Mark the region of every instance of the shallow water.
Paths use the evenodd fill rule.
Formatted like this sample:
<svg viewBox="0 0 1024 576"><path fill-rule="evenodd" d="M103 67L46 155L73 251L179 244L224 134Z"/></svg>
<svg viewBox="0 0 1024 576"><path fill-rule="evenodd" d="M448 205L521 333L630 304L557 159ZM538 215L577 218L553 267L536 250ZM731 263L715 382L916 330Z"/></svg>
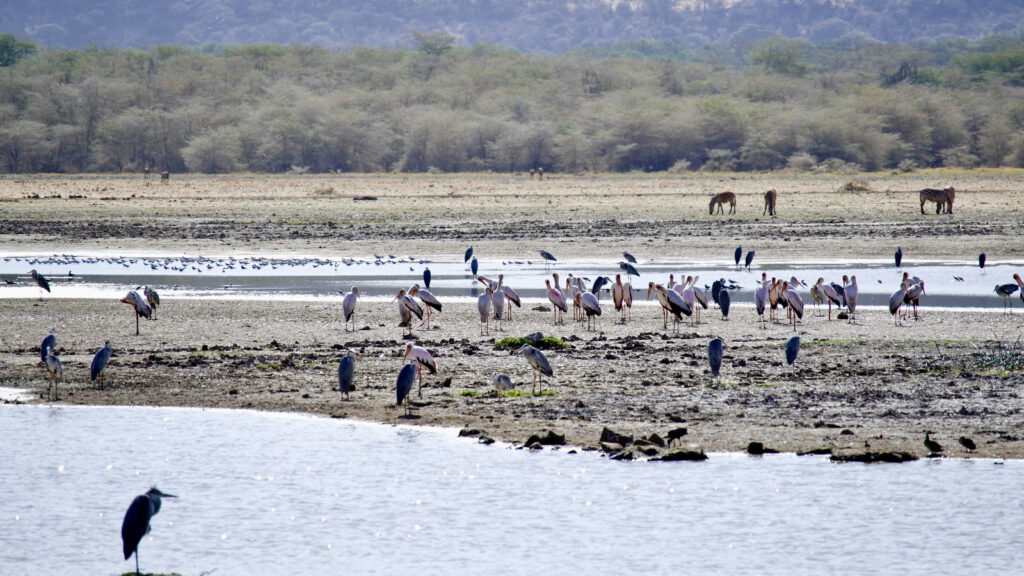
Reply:
<svg viewBox="0 0 1024 576"><path fill-rule="evenodd" d="M431 292L442 298L474 298L483 292L483 285L473 280L468 265L458 259L432 262L408 256L383 255L379 258L322 258L300 257L283 259L218 257L200 258L141 256L126 257L70 256L53 255L44 257L10 256L0 259L0 277L9 283L0 284L0 298L34 298L40 293L26 271L34 268L51 280L52 293L46 297L69 298L118 298L135 285L147 284L158 290L164 298L220 298L268 300L320 299L328 301L341 300L342 294L357 285L365 298L392 297L400 289L422 281L423 270L428 267L432 272ZM810 286L819 277L839 283L843 275L857 275L861 306L886 306L890 295L897 290L904 270L925 280L924 306L950 308L1001 308L1005 301L992 291L996 284L1013 283L1012 273L1024 271L1020 263L994 262L981 270L976 263L938 262L906 262L899 271L888 261L843 262L758 262L749 270L738 270L730 262L646 262L636 265L643 276L631 278L639 299L643 299L648 281L667 283L670 272L680 279L688 274L700 277L700 285L708 286L717 278L734 281L733 302L741 305L752 302L753 292L762 272L782 278L796 277ZM500 272L524 299L545 299L544 280L555 270L565 279L570 273L592 280L604 275L613 280L620 271L616 262L592 261L560 262L548 267L538 260L480 261L478 273L496 280ZM812 305L808 287L799 289L807 305ZM1023 304L1016 293L1012 300L1019 306Z"/></svg>
<svg viewBox="0 0 1024 576"><path fill-rule="evenodd" d="M180 498L167 499L140 547L143 571L261 575L333 573L378 574L545 574L553 572L607 574L987 574L1016 572L1024 561L1023 461L942 460L893 465L831 464L824 457L713 455L704 463L625 463L608 461L591 453L525 452L458 439L452 430L394 427L312 417L239 411L154 408L0 406L0 487L0 574L118 574L135 567L121 558L119 525L132 498L154 484Z"/></svg>

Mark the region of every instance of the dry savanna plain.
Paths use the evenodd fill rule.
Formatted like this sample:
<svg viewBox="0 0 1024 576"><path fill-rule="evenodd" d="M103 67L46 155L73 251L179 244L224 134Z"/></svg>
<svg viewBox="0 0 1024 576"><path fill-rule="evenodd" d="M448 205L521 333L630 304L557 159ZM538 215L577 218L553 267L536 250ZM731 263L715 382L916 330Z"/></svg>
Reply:
<svg viewBox="0 0 1024 576"><path fill-rule="evenodd" d="M468 298L446 305L431 329L415 328L415 342L434 353L439 373L426 376L412 419L395 406L395 383L406 344L392 302L367 298L358 305L356 330L346 332L338 301L180 300L165 292L156 317L135 337L129 309L116 301L64 298L0 299L0 386L30 389L36 402L46 402L47 372L39 361L39 342L55 328L65 372L59 400L67 404L219 407L304 412L373 421L477 429L483 436L518 443L551 430L575 447L600 448L604 428L636 440L677 431L679 448L695 451L745 450L753 441L782 452L830 451L838 455L893 453L924 457L926 430L954 457L1024 458L1024 372L991 359L1011 355L1022 333L1024 309L1017 313L930 309L924 299L921 319L896 328L887 309L860 310L855 324L825 319L808 308L798 331L803 343L795 366L784 363L782 348L794 330L781 322L760 330L752 307L736 307L727 321L710 309L699 324L665 331L658 305L644 301L646 277L628 323L620 324L607 312L593 332L570 319L557 327L539 299L528 302L498 331L482 336L474 304ZM991 261L1024 264L1024 172L1020 171L922 171L904 174L625 175L531 177L527 174L415 175L172 176L167 184L137 175L41 175L0 177L0 250L5 255L197 255L352 257L391 254L460 262L467 245L493 261L537 258L538 249L553 251L566 266L577 260L618 262L626 250L652 261L689 261L728 260L737 244L756 248L760 264L773 275L788 277L785 265L811 261L889 261L897 244L916 260L973 262L984 251ZM531 370L523 358L494 345L503 338L539 332L564 339L570 348L545 351L555 371L537 394L530 393ZM920 214L918 190L952 185L958 190L953 215ZM337 391L337 363L347 348L359 352L354 392L346 402ZM116 349L100 386L88 380L89 361L105 339ZM728 189L739 196L736 215L708 215L709 195ZM721 379L713 379L707 365L707 343L718 335L727 344ZM515 394L496 394L489 377L494 371L506 373L519 385ZM668 453L655 439L617 452L623 457ZM778 217L764 217L762 195L769 187L778 191ZM957 440L971 437L977 448L969 452Z"/></svg>

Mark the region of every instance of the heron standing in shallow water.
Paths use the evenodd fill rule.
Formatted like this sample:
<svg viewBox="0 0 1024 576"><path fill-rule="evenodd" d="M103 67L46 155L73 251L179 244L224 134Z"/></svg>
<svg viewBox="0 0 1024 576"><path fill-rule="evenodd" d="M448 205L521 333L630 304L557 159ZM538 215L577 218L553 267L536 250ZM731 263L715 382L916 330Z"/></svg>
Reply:
<svg viewBox="0 0 1024 576"><path fill-rule="evenodd" d="M36 283L39 289L40 300L42 300L42 293L44 290L48 293L52 292L48 281L43 275L39 273L34 269L30 271L30 275Z"/></svg>
<svg viewBox="0 0 1024 576"><path fill-rule="evenodd" d="M143 537L150 531L150 520L161 510L161 498L177 498L174 495L162 492L154 486L147 493L138 496L133 500L126 513L122 524L121 533L123 544L124 559L128 560L134 552L136 559L136 571L139 575L138 545Z"/></svg>

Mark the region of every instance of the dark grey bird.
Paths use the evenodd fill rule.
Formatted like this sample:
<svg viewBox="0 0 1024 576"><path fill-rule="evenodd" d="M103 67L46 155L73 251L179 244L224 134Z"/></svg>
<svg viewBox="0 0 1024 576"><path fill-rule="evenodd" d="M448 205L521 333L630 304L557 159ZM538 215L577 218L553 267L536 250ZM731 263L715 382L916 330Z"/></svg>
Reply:
<svg viewBox="0 0 1024 576"><path fill-rule="evenodd" d="M719 375L723 357L724 341L720 338L715 338L708 344L708 356L709 362L713 376L717 378Z"/></svg>
<svg viewBox="0 0 1024 576"><path fill-rule="evenodd" d="M354 389L353 384L354 379L355 367L357 356L354 352L348 351L346 355L340 361L338 370L339 388L340 393L344 395L345 399L348 400L350 392Z"/></svg>
<svg viewBox="0 0 1024 576"><path fill-rule="evenodd" d="M636 268L631 264L627 262L619 262L619 269L627 273L627 279L634 275L639 277L641 275Z"/></svg>
<svg viewBox="0 0 1024 576"><path fill-rule="evenodd" d="M474 256L470 261L470 265L471 271L474 277L477 275L479 266L478 261Z"/></svg>
<svg viewBox="0 0 1024 576"><path fill-rule="evenodd" d="M56 346L57 346L55 334L53 330L51 330L50 334L44 338L41 344L40 349L41 361L45 363L48 349L52 349L56 350Z"/></svg>
<svg viewBox="0 0 1024 576"><path fill-rule="evenodd" d="M152 317L150 318L156 320L155 315L156 309L160 304L160 298L158 293L153 289L148 286L143 286L143 295L145 296L146 300L150 307Z"/></svg>
<svg viewBox="0 0 1024 576"><path fill-rule="evenodd" d="M529 345L524 345L518 350L529 363L533 369L533 386L532 390L535 394L538 379L543 389L543 376L553 376L553 371L547 359L541 351Z"/></svg>
<svg viewBox="0 0 1024 576"><path fill-rule="evenodd" d="M600 290L606 285L611 283L611 279L605 276L601 276L596 279L593 283L591 289L591 294L598 295Z"/></svg>
<svg viewBox="0 0 1024 576"><path fill-rule="evenodd" d="M984 269L985 267L986 260L987 258L985 253L981 253L978 257L978 261L980 269Z"/></svg>
<svg viewBox="0 0 1024 576"><path fill-rule="evenodd" d="M744 264L748 271L753 261L755 254L755 250L751 250L746 253Z"/></svg>
<svg viewBox="0 0 1024 576"><path fill-rule="evenodd" d="M106 341L103 347L98 350L94 356L90 368L90 379L94 382L101 378L103 370L108 363L112 353L112 348L109 341Z"/></svg>
<svg viewBox="0 0 1024 576"><path fill-rule="evenodd" d="M835 292L841 301L841 307L847 307L845 287L835 282L831 282L830 285L835 291Z"/></svg>
<svg viewBox="0 0 1024 576"><path fill-rule="evenodd" d="M1004 298L1004 313L1007 309L1007 304L1009 307L1009 314L1012 314L1012 299L1010 298L1019 288L1018 284L1014 284L1006 283L1008 284L996 285L994 289L994 292Z"/></svg>
<svg viewBox="0 0 1024 576"><path fill-rule="evenodd" d="M895 264L897 268L900 268L901 266L903 255L901 247L897 247L894 256Z"/></svg>
<svg viewBox="0 0 1024 576"><path fill-rule="evenodd" d="M943 451L943 446L936 441L930 438L930 432L926 432L926 436L923 443L930 453L934 455L941 454Z"/></svg>
<svg viewBox="0 0 1024 576"><path fill-rule="evenodd" d="M147 493L138 496L133 500L126 513L122 524L121 533L123 544L124 559L127 560L134 552L136 559L136 571L139 575L138 545L142 539L150 530L150 520L161 510L161 498L177 498L174 495L162 492L154 486Z"/></svg>
<svg viewBox="0 0 1024 576"><path fill-rule="evenodd" d="M799 336L793 336L786 342L785 351L786 361L788 365L793 365L799 352L800 344L800 340Z"/></svg>
<svg viewBox="0 0 1024 576"><path fill-rule="evenodd" d="M547 261L553 262L557 261L557 258L549 252L548 252L544 250L540 250L539 253L542 258Z"/></svg>
<svg viewBox="0 0 1024 576"><path fill-rule="evenodd" d="M473 254L473 248L471 245L466 251L465 253L464 262L468 262L472 256Z"/></svg>
<svg viewBox="0 0 1024 576"><path fill-rule="evenodd" d="M37 272L34 268L30 273L31 277L33 278L40 290L40 299L42 299L42 291L51 292L49 283L45 277Z"/></svg>
<svg viewBox="0 0 1024 576"><path fill-rule="evenodd" d="M960 444L964 447L967 452L972 452L976 449L976 445L974 441L969 437L961 436L958 440Z"/></svg>
<svg viewBox="0 0 1024 576"><path fill-rule="evenodd" d="M401 406L404 400L406 404L406 416L410 415L410 393L417 374L417 366L412 363L407 363L402 368L399 373L396 383L396 391L397 405Z"/></svg>
<svg viewBox="0 0 1024 576"><path fill-rule="evenodd" d="M627 262L634 264L638 263L637 259L631 254L627 252L623 252L623 256Z"/></svg>
<svg viewBox="0 0 1024 576"><path fill-rule="evenodd" d="M511 380L507 375L496 372L491 373L491 382L495 385L496 395L500 398L504 392L514 390L514 385Z"/></svg>
<svg viewBox="0 0 1024 576"><path fill-rule="evenodd" d="M44 361L48 371L52 379L53 393L50 397L50 386L49 382L47 393L48 399L55 400L59 400L58 391L58 382L62 375L62 364L53 348L47 348L46 356Z"/></svg>
<svg viewBox="0 0 1024 576"><path fill-rule="evenodd" d="M430 285L431 277L431 272L428 266L423 272L423 280L425 288L429 289Z"/></svg>
<svg viewBox="0 0 1024 576"><path fill-rule="evenodd" d="M720 305L720 295L723 290L724 286L724 281L720 279L721 280L715 280L712 284L711 291L713 300L716 305Z"/></svg>
<svg viewBox="0 0 1024 576"><path fill-rule="evenodd" d="M740 267L740 263L743 253L742 246L738 246L735 250L734 255L735 263L738 269Z"/></svg>
<svg viewBox="0 0 1024 576"><path fill-rule="evenodd" d="M728 290L721 290L719 296L719 305L723 315L723 319L727 319L730 307L731 302L731 298L729 294Z"/></svg>

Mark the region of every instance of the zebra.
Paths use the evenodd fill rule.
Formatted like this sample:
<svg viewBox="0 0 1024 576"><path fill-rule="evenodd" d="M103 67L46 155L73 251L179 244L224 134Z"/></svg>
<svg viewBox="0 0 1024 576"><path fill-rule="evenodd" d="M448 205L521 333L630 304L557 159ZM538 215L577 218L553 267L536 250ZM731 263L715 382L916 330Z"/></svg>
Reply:
<svg viewBox="0 0 1024 576"><path fill-rule="evenodd" d="M718 213L723 214L724 212L723 204L727 203L730 204L729 214L734 214L736 211L736 197L735 193L726 191L716 194L711 198L709 205L709 215L714 215L716 204L718 209Z"/></svg>
<svg viewBox="0 0 1024 576"><path fill-rule="evenodd" d="M955 199L955 189L951 186L942 190L927 188L920 191L920 204L921 214L925 214L924 208L925 202L932 202L936 203L936 214L953 214L953 203Z"/></svg>
<svg viewBox="0 0 1024 576"><path fill-rule="evenodd" d="M763 215L770 215L774 217L776 216L776 212L775 208L776 204L777 193L775 189L770 189L764 193L764 198L765 206Z"/></svg>

